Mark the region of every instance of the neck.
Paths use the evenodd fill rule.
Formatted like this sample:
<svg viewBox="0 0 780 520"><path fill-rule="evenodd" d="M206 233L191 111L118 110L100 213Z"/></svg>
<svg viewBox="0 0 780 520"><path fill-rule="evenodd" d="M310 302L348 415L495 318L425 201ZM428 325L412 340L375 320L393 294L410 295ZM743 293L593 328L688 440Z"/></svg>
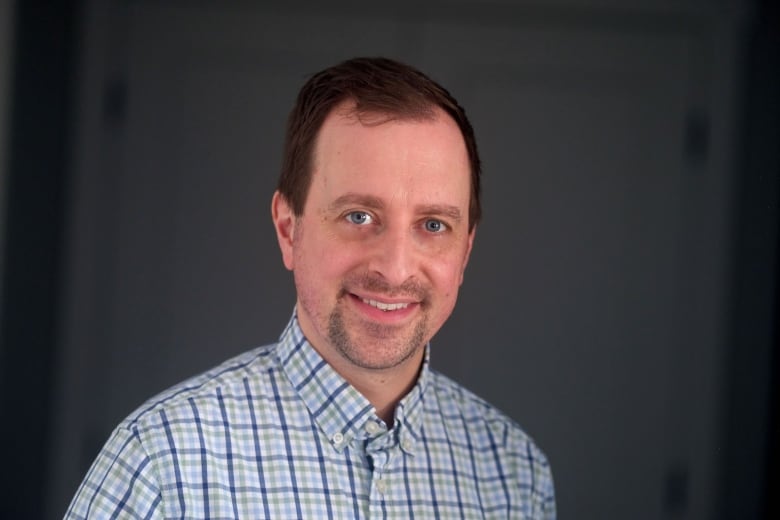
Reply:
<svg viewBox="0 0 780 520"><path fill-rule="evenodd" d="M342 375L353 386L373 405L379 418L383 420L389 429L393 425L396 406L409 392L415 384L419 374L422 357L420 356L415 370L402 376L398 374L384 374L373 371L375 373Z"/></svg>
<svg viewBox="0 0 780 520"><path fill-rule="evenodd" d="M379 418L383 420L388 427L392 427L396 407L398 403L415 385L420 373L425 350L424 346L418 349L414 354L397 366L384 369L375 369L356 366L341 354L328 356L331 352L326 353L315 347L320 354L341 376L361 393L374 407Z"/></svg>

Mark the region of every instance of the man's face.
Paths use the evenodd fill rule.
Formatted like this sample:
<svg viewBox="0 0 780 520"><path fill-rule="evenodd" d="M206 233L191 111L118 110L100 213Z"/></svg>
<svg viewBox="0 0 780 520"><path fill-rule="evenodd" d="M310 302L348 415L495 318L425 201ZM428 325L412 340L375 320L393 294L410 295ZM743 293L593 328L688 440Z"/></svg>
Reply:
<svg viewBox="0 0 780 520"><path fill-rule="evenodd" d="M295 217L283 198L275 194L273 206L274 219L286 268L293 270L298 297L297 309L300 325L307 338L326 360L368 369L390 369L403 364L418 364L425 345L452 313L475 234L469 232L470 166L463 139L455 121L439 110L434 119L423 121L399 120L365 126L340 105L329 115L319 133L314 154L312 180L302 217Z"/></svg>

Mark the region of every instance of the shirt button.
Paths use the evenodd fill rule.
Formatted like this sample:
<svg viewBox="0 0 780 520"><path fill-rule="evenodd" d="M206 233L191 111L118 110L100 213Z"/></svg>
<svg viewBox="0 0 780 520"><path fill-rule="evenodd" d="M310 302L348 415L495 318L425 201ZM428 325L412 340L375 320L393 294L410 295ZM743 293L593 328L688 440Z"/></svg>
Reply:
<svg viewBox="0 0 780 520"><path fill-rule="evenodd" d="M366 425L365 430L371 435L373 435L377 433L380 429L379 425L373 421L369 421Z"/></svg>
<svg viewBox="0 0 780 520"><path fill-rule="evenodd" d="M383 494L387 491L387 487L386 483L382 480L377 480L375 484L375 488L376 490L379 494Z"/></svg>
<svg viewBox="0 0 780 520"><path fill-rule="evenodd" d="M413 445L412 441L408 439L404 439L401 443L402 448L407 451L411 451L412 449L412 445Z"/></svg>
<svg viewBox="0 0 780 520"><path fill-rule="evenodd" d="M344 435L340 432L335 433L332 438L333 443L337 445L341 445L344 440Z"/></svg>

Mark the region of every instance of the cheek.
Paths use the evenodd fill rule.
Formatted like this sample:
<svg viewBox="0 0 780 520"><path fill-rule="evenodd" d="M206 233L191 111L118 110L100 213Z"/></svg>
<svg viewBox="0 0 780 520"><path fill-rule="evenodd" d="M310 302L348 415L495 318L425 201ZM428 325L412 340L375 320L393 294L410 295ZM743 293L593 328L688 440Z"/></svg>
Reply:
<svg viewBox="0 0 780 520"><path fill-rule="evenodd" d="M359 263L363 248L346 245L323 234L323 239L314 241L307 240L297 244L294 251L296 266L303 272L299 273L308 279L311 284L325 284L329 280L340 278Z"/></svg>
<svg viewBox="0 0 780 520"><path fill-rule="evenodd" d="M459 257L443 261L434 263L430 273L433 282L444 299L453 299L457 296L459 288L463 279L463 259Z"/></svg>

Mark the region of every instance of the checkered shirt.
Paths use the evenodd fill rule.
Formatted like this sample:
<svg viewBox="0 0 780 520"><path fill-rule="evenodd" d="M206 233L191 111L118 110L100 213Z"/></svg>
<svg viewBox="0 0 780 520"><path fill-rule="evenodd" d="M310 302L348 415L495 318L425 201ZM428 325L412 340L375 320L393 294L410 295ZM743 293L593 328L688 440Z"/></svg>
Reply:
<svg viewBox="0 0 780 520"><path fill-rule="evenodd" d="M306 341L294 315L278 343L247 352L150 400L118 426L91 467L66 514L67 519L104 518L390 519L482 518L555 519L554 493L550 467L543 453L513 421L459 385L428 368L428 349L418 383L396 408L394 425L388 430L366 398L336 373Z"/></svg>

